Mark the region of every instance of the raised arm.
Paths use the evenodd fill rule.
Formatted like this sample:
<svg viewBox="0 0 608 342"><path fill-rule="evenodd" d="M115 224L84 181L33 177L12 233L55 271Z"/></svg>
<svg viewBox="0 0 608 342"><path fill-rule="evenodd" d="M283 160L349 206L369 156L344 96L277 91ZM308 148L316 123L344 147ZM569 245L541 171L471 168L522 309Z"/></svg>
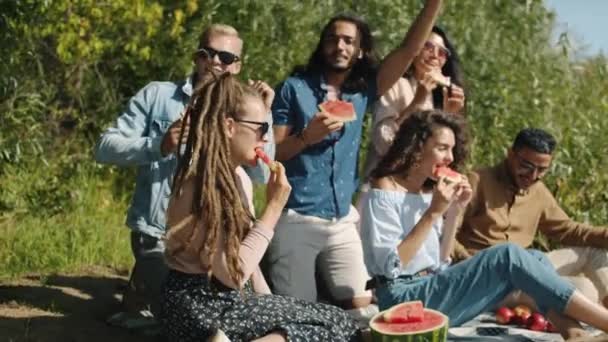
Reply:
<svg viewBox="0 0 608 342"><path fill-rule="evenodd" d="M241 288L257 269L262 258L274 234L274 228L282 212L284 206L288 199L291 188L285 176L285 172L284 167L278 163L277 172L271 174L267 187L267 204L262 214L248 233L241 243L239 249L239 255L241 270L243 274L243 279L237 288ZM213 272L218 279L223 283L235 287L229 275L225 257L222 255L214 258L212 266ZM247 176L244 176L241 169L239 176L241 180L250 208L253 208L252 196L252 185Z"/></svg>
<svg viewBox="0 0 608 342"><path fill-rule="evenodd" d="M95 158L97 162L125 166L146 164L164 158L161 148L163 140L163 135L154 136L148 133L153 129L160 132L168 128L161 126L169 123L151 120L149 113L158 96L158 87L157 83L151 83L138 92L129 102L124 112L120 115L115 124L104 132L95 146ZM155 125L159 127L151 127Z"/></svg>
<svg viewBox="0 0 608 342"><path fill-rule="evenodd" d="M461 180L455 187L455 191L452 202L446 213L446 217L443 228L440 249L440 260L443 262L450 261L450 257L455 247L458 243L456 239L456 234L462 223L465 211L473 196L473 191L468 179L465 175L461 175Z"/></svg>
<svg viewBox="0 0 608 342"><path fill-rule="evenodd" d="M442 4L442 0L427 0L422 10L417 17L405 36L401 44L387 55L381 63L377 77L377 95L381 96L392 87L395 82L403 75L415 57L419 53L430 34L433 26L438 15Z"/></svg>
<svg viewBox="0 0 608 342"><path fill-rule="evenodd" d="M423 243L433 223L445 214L447 216L442 229L442 238L440 248L440 262L448 261L454 245L455 235L457 226L463 211L470 200L471 196L471 189L466 177L462 177L461 183L447 183L443 177L438 180L433 193L433 198L431 204L414 227L411 233L406 236L399 246L399 253L403 260L405 259L410 260Z"/></svg>
<svg viewBox="0 0 608 342"><path fill-rule="evenodd" d="M442 262L449 261L451 256L453 252L456 248L460 251L460 245L456 239L456 235L457 231L461 224L464 212L460 207L456 205L452 205L447 211L443 227L442 234L440 249L440 259Z"/></svg>
<svg viewBox="0 0 608 342"><path fill-rule="evenodd" d="M276 96L272 105L272 109L274 124L273 128L276 145L276 159L280 161L288 160L299 154L304 150L310 146L318 143L324 139L327 135L342 128L344 123L330 119L324 113L318 113L308 122L304 122L304 127L300 128L299 131L293 131L297 121L305 119L297 117L298 114L297 109L292 107L292 101L295 96L294 86L287 81L278 87Z"/></svg>

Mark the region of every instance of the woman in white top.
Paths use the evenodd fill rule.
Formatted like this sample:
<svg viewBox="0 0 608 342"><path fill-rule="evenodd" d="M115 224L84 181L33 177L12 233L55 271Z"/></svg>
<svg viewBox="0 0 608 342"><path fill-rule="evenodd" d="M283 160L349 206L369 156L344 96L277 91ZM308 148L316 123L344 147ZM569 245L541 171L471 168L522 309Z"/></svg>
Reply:
<svg viewBox="0 0 608 342"><path fill-rule="evenodd" d="M373 117L373 124L370 142L368 147L364 179L368 176L379 160L386 152L392 143L399 126L411 113L422 110L441 109L450 113L464 114L464 107L465 99L463 85L463 77L457 52L444 31L435 25L431 33L420 52L405 75L386 93L379 100L376 105Z"/></svg>
<svg viewBox="0 0 608 342"><path fill-rule="evenodd" d="M453 248L456 227L465 207L470 200L472 191L467 179L461 176L449 181L444 176L434 180L433 171L438 166L458 167L465 159L467 142L463 118L439 111L413 113L400 127L395 141L385 156L371 173L370 190L363 203L361 232L366 265L373 278L371 285L375 287L379 305L382 310L402 302L420 300L429 308L441 311L449 317L451 326L460 325L482 312L492 308L514 290L521 290L532 298L540 311L544 312L566 338L586 334L576 320L583 321L604 331L608 331L608 310L589 300L556 273L542 252L525 250L514 244L508 243L489 248L458 264L450 266L450 255Z"/></svg>

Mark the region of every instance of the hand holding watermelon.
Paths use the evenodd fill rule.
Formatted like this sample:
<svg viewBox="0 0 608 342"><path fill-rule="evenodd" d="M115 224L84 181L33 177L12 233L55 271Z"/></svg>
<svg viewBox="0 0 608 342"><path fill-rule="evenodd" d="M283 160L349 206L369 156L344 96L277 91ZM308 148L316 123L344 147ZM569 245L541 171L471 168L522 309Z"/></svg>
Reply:
<svg viewBox="0 0 608 342"><path fill-rule="evenodd" d="M277 170L277 166L276 162L272 161L270 157L264 152L262 148L257 147L256 149L255 147L255 152L258 158L262 160L269 168L272 172L276 172Z"/></svg>
<svg viewBox="0 0 608 342"><path fill-rule="evenodd" d="M438 180L442 178L442 177L449 183L459 182L462 178L462 175L448 167L449 166L436 166L434 170L433 171L433 177L434 177Z"/></svg>
<svg viewBox="0 0 608 342"><path fill-rule="evenodd" d="M444 180L448 184L455 184L455 190L451 198L453 200L462 208L466 207L471 199L472 195L472 189L466 177L459 173L446 166L436 166L433 172L433 177L439 180Z"/></svg>
<svg viewBox="0 0 608 342"><path fill-rule="evenodd" d="M302 136L305 141L307 145L315 144L320 142L328 135L333 132L340 130L344 125L344 121L337 120L323 112L316 114L303 131Z"/></svg>
<svg viewBox="0 0 608 342"><path fill-rule="evenodd" d="M330 118L331 118L337 121L347 122L356 120L356 113L354 107L352 103L340 100L329 100L319 104L319 109Z"/></svg>
<svg viewBox="0 0 608 342"><path fill-rule="evenodd" d="M288 181L285 173L285 169L281 163L274 161L274 169L270 176L270 177L266 186L266 193L267 205L265 210L265 214L272 213L274 222L272 226L275 224L282 212L291 192L291 186ZM265 216L263 213L262 218Z"/></svg>

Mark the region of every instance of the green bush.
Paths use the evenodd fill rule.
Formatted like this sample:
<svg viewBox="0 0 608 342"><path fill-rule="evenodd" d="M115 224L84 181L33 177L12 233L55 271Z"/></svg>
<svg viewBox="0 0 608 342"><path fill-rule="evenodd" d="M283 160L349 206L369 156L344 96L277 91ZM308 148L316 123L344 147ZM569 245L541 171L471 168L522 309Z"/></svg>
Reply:
<svg viewBox="0 0 608 342"><path fill-rule="evenodd" d="M320 30L329 17L340 11L360 13L370 22L382 56L398 43L423 2L417 0L361 1L280 1L156 0L116 1L23 0L0 2L0 43L4 48L0 61L0 177L0 257L2 275L14 275L28 271L59 270L83 264L106 264L126 268L131 262L126 229L122 227L134 179L133 170L96 165L92 159L91 149L102 130L113 122L129 97L151 80L182 79L192 70L191 55L202 28L213 22L230 23L238 28L245 41L243 78L265 79L273 85L287 76L295 64L305 63L317 42ZM540 0L462 0L447 2L440 21L456 44L466 72L468 116L475 138L470 165L486 165L499 161L519 128L533 125L547 128L559 138L559 150L547 183L573 218L602 224L608 215L606 188L608 184L606 147L603 138L607 128L608 90L607 63L604 57L575 62L566 37L556 49L549 44L554 18ZM260 208L263 191L257 190L257 201Z"/></svg>

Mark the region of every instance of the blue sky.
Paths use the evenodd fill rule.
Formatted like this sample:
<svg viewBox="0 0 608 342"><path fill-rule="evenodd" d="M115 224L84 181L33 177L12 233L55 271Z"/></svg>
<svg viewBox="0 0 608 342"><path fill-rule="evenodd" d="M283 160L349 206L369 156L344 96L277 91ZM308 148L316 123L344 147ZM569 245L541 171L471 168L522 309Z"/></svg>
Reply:
<svg viewBox="0 0 608 342"><path fill-rule="evenodd" d="M555 34L558 35L567 30L571 39L578 43L576 46L581 46L585 48L584 55L593 55L602 51L604 55L608 55L608 0L545 0L547 7L556 11L558 24L555 30Z"/></svg>

